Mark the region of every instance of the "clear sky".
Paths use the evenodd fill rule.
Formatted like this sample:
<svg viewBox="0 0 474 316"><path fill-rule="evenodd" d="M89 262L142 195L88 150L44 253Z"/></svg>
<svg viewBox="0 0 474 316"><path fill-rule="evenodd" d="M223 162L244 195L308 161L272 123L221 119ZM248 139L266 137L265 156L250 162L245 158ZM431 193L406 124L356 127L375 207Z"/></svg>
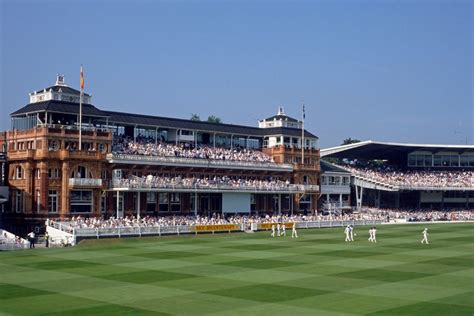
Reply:
<svg viewBox="0 0 474 316"><path fill-rule="evenodd" d="M65 73L67 85L78 88L80 64L84 64L86 91L93 95L93 103L101 109L185 118L196 112L203 118L214 114L227 123L256 125L258 120L275 114L279 105L283 105L290 116L301 118L301 102L306 103L306 128L320 137L321 148L339 145L347 137L401 142L458 144L474 142L473 61L473 2L469 0L331 1L75 1L24 1L0 0L0 71L0 131L10 128L9 113L28 103L28 93L54 84L56 73Z"/></svg>

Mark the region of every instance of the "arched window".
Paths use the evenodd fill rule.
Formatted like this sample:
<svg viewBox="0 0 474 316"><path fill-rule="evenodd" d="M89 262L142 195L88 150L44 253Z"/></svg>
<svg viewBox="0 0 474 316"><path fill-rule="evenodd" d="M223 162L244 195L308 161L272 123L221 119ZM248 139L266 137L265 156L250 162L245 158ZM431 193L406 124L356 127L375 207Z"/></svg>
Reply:
<svg viewBox="0 0 474 316"><path fill-rule="evenodd" d="M75 167L71 173L71 178L92 178L92 175L90 171L84 166L77 166L76 169Z"/></svg>
<svg viewBox="0 0 474 316"><path fill-rule="evenodd" d="M18 180L21 179L23 179L24 174L23 172L23 168L21 166L17 166L15 170L15 173L14 178Z"/></svg>

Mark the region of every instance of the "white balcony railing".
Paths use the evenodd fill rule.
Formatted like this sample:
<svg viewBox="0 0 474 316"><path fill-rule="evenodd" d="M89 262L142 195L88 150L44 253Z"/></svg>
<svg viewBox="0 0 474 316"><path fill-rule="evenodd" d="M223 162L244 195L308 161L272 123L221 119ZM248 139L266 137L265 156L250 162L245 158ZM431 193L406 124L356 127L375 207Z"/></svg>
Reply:
<svg viewBox="0 0 474 316"><path fill-rule="evenodd" d="M146 156L142 155L113 154L107 154L107 160L111 163L122 163L145 164L155 164L175 166L182 165L200 167L241 169L243 168L248 169L263 170L286 171L290 172L293 171L293 165L289 164L282 164L271 162L247 161L219 160L191 158L175 157Z"/></svg>
<svg viewBox="0 0 474 316"><path fill-rule="evenodd" d="M102 185L102 179L86 178L69 178L69 186L78 187L101 187Z"/></svg>
<svg viewBox="0 0 474 316"><path fill-rule="evenodd" d="M190 185L180 184L166 184L148 183L144 181L114 180L112 182L111 189L115 190L134 191L181 191L185 192L190 191L215 192L233 191L236 192L260 192L289 193L303 193L309 191L319 191L319 185L301 185L297 184L281 185L240 185L214 184L194 184Z"/></svg>

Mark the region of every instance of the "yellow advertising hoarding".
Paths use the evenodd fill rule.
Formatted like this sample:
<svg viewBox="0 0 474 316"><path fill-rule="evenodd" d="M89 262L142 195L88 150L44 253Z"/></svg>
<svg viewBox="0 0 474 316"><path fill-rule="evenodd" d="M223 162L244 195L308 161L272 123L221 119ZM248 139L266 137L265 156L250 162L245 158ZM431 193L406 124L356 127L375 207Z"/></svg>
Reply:
<svg viewBox="0 0 474 316"><path fill-rule="evenodd" d="M219 224L215 225L195 225L193 229L197 232L205 232L220 231L239 230L240 230L240 225L236 224Z"/></svg>
<svg viewBox="0 0 474 316"><path fill-rule="evenodd" d="M271 229L272 225L275 225L275 229L278 223L262 223L258 225L258 229L261 230L267 230ZM295 223L289 222L287 223L280 223L280 225L285 224L287 230L288 229L292 229L294 224Z"/></svg>

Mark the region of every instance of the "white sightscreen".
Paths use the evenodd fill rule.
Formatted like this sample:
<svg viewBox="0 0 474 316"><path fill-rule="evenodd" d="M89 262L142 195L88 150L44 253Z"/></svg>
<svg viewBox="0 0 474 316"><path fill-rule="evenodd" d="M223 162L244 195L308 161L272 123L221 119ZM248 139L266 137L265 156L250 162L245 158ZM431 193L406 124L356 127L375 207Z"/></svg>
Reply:
<svg viewBox="0 0 474 316"><path fill-rule="evenodd" d="M251 197L250 193L222 193L222 209L224 213L250 213L250 207Z"/></svg>

